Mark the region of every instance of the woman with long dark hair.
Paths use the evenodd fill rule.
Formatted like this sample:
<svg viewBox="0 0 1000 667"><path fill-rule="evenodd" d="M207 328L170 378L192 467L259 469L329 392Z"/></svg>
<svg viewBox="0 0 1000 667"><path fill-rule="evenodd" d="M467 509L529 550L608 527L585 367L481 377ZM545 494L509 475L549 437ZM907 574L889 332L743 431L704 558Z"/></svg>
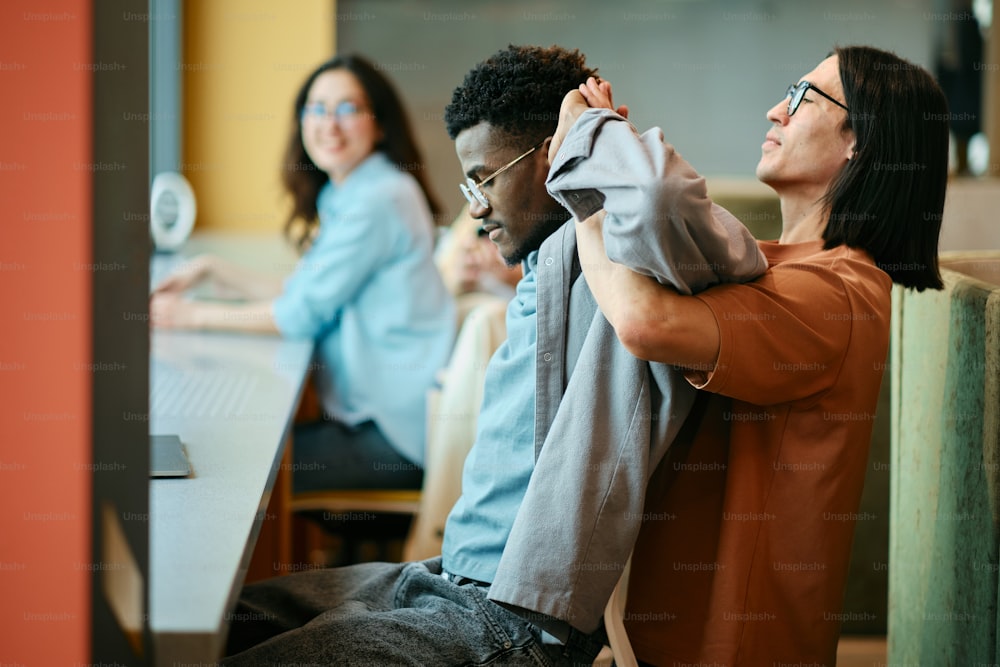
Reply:
<svg viewBox="0 0 1000 667"><path fill-rule="evenodd" d="M154 325L162 327L267 332L317 341L317 361L314 379L323 410L323 419L296 429L293 483L296 492L338 488L414 488L420 485L424 452L425 396L438 370L446 365L454 332L454 305L433 263L434 215L439 208L426 183L425 170L400 99L384 75L362 57L336 56L313 71L296 94L292 127L283 164L283 183L293 202L284 230L303 255L291 276L282 283L211 256L197 257L165 280L155 293L150 309ZM248 302L236 304L191 301L180 297L185 290L209 280L240 293Z"/></svg>

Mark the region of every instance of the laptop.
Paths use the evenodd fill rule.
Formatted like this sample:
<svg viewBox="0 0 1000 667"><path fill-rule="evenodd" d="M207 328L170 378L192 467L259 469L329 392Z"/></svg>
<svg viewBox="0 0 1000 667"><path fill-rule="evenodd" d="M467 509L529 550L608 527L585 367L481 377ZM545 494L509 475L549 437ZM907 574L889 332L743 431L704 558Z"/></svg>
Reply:
<svg viewBox="0 0 1000 667"><path fill-rule="evenodd" d="M150 423L151 430L166 431L162 434L150 433L151 477L190 477L191 468L179 436L168 432L177 428L176 421L231 419L246 414L249 410L256 415L267 411L267 393L258 392L260 380L259 374L249 369L228 367L215 363L195 346L188 350L189 357L168 361L152 356L150 366L150 413L161 418L162 424Z"/></svg>
<svg viewBox="0 0 1000 667"><path fill-rule="evenodd" d="M180 439L177 435L151 435L149 436L150 450L150 477L157 478L168 477L188 477L191 472L191 467Z"/></svg>

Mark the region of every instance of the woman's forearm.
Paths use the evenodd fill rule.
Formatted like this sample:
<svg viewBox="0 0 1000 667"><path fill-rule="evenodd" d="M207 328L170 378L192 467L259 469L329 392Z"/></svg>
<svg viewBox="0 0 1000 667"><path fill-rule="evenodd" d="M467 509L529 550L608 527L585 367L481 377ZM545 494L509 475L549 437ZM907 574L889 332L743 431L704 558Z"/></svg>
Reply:
<svg viewBox="0 0 1000 667"><path fill-rule="evenodd" d="M259 301L275 299L281 292L283 284L282 278L217 258L212 263L210 277L218 286L236 294L240 297L252 301Z"/></svg>
<svg viewBox="0 0 1000 667"><path fill-rule="evenodd" d="M200 329L275 334L279 333L272 312L270 301L258 301L245 304L236 304L205 302L194 302L197 307L196 318L196 328Z"/></svg>
<svg viewBox="0 0 1000 667"><path fill-rule="evenodd" d="M275 334L279 333L272 311L272 301L259 301L243 304L222 303L206 301L192 301L172 293L158 293L153 296L150 305L150 312L152 323L155 327L167 329L206 330Z"/></svg>

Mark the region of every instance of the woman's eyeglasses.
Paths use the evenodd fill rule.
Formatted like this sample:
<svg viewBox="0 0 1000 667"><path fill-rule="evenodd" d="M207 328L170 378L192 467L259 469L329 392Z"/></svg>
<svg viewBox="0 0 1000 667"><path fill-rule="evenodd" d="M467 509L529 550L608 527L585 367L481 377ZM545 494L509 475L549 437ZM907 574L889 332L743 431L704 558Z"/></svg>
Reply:
<svg viewBox="0 0 1000 667"><path fill-rule="evenodd" d="M338 103L330 109L324 102L312 102L304 105L301 114L303 120L310 118L316 120L331 118L339 122L356 118L360 116L367 111L366 107L356 102L349 100L345 100Z"/></svg>

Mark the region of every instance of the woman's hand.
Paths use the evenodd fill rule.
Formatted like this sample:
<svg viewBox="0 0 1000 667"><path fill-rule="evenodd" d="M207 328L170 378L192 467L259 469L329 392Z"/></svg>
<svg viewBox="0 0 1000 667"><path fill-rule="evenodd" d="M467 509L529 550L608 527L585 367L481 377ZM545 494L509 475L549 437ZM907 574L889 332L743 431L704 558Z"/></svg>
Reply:
<svg viewBox="0 0 1000 667"><path fill-rule="evenodd" d="M552 164L557 153L566 136L579 117L589 108L605 108L614 110L627 119L629 110L625 104L616 108L613 102L611 84L607 81L600 81L593 77L589 77L586 82L565 95L561 105L558 125L550 143L548 153L549 164Z"/></svg>
<svg viewBox="0 0 1000 667"><path fill-rule="evenodd" d="M281 294L283 287L283 277L235 264L218 256L205 254L192 258L180 266L158 285L154 288L154 293L181 294L205 282L211 282L218 298L239 299L250 301L272 300Z"/></svg>
<svg viewBox="0 0 1000 667"><path fill-rule="evenodd" d="M489 284L499 282L515 288L522 275L521 265L511 267L506 264L496 247L488 238L472 234L469 238L463 239L458 271L460 293L480 291L489 291Z"/></svg>
<svg viewBox="0 0 1000 667"><path fill-rule="evenodd" d="M165 291L160 291L153 294L150 301L150 321L153 327L169 329L198 329L198 309L203 304L183 298L179 292Z"/></svg>
<svg viewBox="0 0 1000 667"><path fill-rule="evenodd" d="M195 287L199 284L212 278L215 272L216 258L211 255L201 255L186 261L156 286L154 290L155 293L169 293L178 295Z"/></svg>

